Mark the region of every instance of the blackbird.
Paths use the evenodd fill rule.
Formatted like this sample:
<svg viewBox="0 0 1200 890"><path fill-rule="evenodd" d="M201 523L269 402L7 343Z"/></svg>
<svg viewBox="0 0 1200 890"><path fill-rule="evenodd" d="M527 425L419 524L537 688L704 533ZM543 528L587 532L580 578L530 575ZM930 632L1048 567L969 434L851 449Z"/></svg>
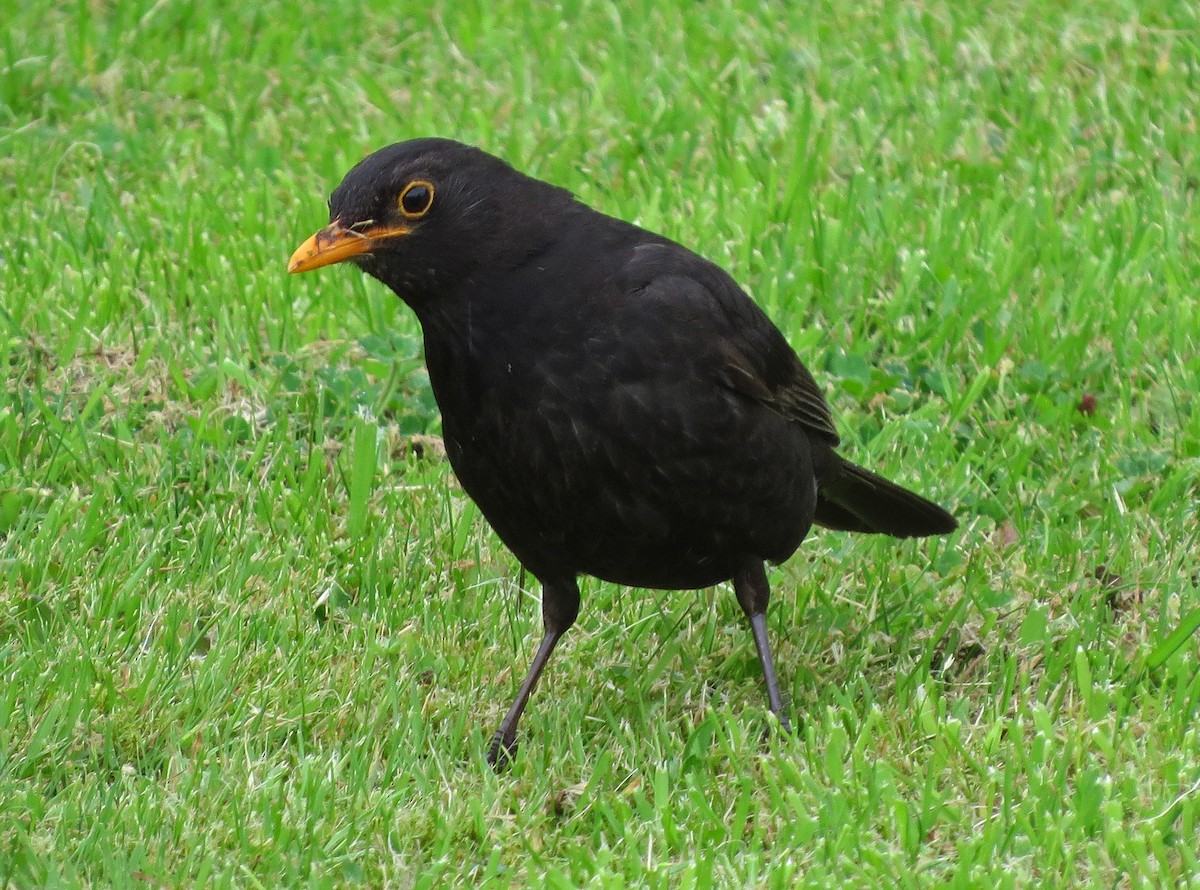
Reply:
<svg viewBox="0 0 1200 890"><path fill-rule="evenodd" d="M287 271L297 273L348 260L389 287L413 310L421 326L430 382L441 412L446 453L464 489L523 566L542 583L543 638L519 691L490 744L488 762L501 767L515 752L517 723L556 645L578 616L580 574L635 587L694 590L730 580L753 634L772 712L788 728L767 634L768 581L763 563L787 560L815 523L831 529L907 537L949 533L957 524L947 510L837 455L839 439L827 402L813 377L768 317L721 268L671 240L591 209L563 189L530 177L482 150L447 139L423 138L391 145L366 157L346 175L329 200L330 223L296 249Z"/></svg>

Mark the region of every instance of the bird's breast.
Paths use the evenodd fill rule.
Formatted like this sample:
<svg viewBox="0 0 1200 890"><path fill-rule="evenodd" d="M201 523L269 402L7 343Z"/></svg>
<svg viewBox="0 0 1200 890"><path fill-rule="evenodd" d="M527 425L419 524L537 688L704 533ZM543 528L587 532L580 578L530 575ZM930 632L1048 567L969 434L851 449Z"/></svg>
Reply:
<svg viewBox="0 0 1200 890"><path fill-rule="evenodd" d="M580 572L637 586L699 587L729 577L746 556L779 560L791 554L808 529L815 506L810 442L802 428L722 384L709 356L678 326L647 323L642 306L630 308L602 284L554 293L529 277L520 288L483 295L477 290L470 305L452 306L437 325L424 324L429 375L442 413L448 455L463 486L505 542L532 572Z"/></svg>

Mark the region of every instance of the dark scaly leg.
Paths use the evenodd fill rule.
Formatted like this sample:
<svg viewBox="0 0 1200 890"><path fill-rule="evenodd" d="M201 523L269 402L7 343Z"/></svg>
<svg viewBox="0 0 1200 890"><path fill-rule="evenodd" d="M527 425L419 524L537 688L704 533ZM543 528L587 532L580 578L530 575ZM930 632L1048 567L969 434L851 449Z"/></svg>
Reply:
<svg viewBox="0 0 1200 890"><path fill-rule="evenodd" d="M766 683L770 708L786 731L790 731L790 722L784 711L773 659L767 635L766 612L770 595L770 590L763 562L759 560L750 561L734 576L733 583L738 601L749 620Z"/></svg>
<svg viewBox="0 0 1200 890"><path fill-rule="evenodd" d="M494 736L487 755L488 762L498 771L503 770L515 755L517 747L516 738L517 725L529 699L558 641L573 624L577 617L580 603L580 593L574 577L566 580L543 581L542 604L544 635L526 676L515 699Z"/></svg>

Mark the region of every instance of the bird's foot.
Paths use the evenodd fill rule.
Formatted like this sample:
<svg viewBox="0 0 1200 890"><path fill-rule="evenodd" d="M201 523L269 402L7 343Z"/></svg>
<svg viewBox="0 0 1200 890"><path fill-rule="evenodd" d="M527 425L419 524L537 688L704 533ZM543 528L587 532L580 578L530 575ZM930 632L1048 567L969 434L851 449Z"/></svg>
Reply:
<svg viewBox="0 0 1200 890"><path fill-rule="evenodd" d="M774 714L776 720L768 720L762 730L761 737L761 743L765 746L769 744L772 738L781 735L786 737L795 734L791 721L788 717L778 714Z"/></svg>
<svg viewBox="0 0 1200 890"><path fill-rule="evenodd" d="M516 755L518 747L515 737L515 732L507 735L500 729L493 737L487 755L487 763L498 773L504 772L511 764Z"/></svg>

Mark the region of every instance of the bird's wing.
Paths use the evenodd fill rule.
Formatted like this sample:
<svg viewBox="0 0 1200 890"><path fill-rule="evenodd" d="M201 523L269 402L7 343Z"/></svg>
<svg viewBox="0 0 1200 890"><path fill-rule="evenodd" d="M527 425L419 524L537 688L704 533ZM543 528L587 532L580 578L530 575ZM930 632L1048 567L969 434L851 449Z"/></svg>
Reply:
<svg viewBox="0 0 1200 890"><path fill-rule="evenodd" d="M660 319L669 318L686 329L689 342L704 346L719 381L728 388L757 401L835 446L839 440L830 409L818 384L775 325L723 269L672 243L641 244L633 250L634 260L630 265L632 298Z"/></svg>

